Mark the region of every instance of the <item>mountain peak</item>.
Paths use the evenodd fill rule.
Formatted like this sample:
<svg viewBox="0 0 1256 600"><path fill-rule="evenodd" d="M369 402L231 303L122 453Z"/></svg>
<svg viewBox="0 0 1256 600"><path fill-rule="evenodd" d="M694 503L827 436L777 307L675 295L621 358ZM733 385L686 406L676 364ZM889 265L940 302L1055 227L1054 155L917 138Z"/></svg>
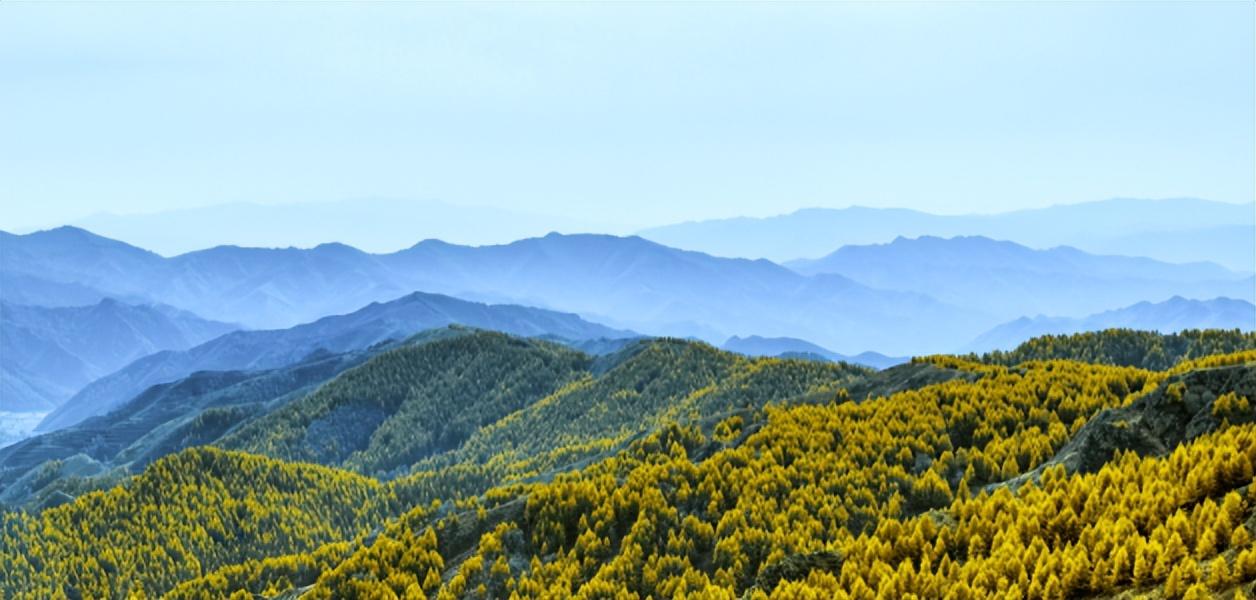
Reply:
<svg viewBox="0 0 1256 600"><path fill-rule="evenodd" d="M30 235L44 234L48 235L65 236L94 237L101 237L85 229L70 225L64 225L54 228L33 233Z"/></svg>
<svg viewBox="0 0 1256 600"><path fill-rule="evenodd" d="M23 237L36 240L65 243L81 242L108 243L123 246L129 246L123 242L104 237L82 228L69 225L65 225L54 228L32 232L19 237Z"/></svg>
<svg viewBox="0 0 1256 600"><path fill-rule="evenodd" d="M314 253L337 255L353 255L366 254L362 250L346 244L338 242L326 242L318 245L311 249Z"/></svg>

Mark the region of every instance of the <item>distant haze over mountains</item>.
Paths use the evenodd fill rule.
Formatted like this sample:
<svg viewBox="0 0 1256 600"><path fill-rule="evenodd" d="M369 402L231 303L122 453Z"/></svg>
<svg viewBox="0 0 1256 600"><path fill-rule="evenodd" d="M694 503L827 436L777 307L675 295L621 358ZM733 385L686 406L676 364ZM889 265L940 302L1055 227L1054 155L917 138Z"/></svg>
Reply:
<svg viewBox="0 0 1256 600"><path fill-rule="evenodd" d="M683 223L641 230L641 236L674 247L701 251L720 256L762 258L780 261L823 256L843 246L889 242L897 237L980 235L1040 248L1068 245L1094 252L1148 257L1170 262L1212 261L1232 269L1250 272L1256 270L1256 204L1233 204L1186 198L1157 200L1117 199L987 215L936 215L913 210L854 207L842 209L812 208L774 217L722 219Z"/></svg>
<svg viewBox="0 0 1256 600"><path fill-rule="evenodd" d="M805 276L770 262L720 258L673 249L635 237L553 234L497 246L471 247L430 240L393 254L371 255L341 244L326 244L309 250L220 247L167 258L72 227L3 238L6 248L0 267L34 280L78 283L113 295L141 295L213 318L237 320L253 328L282 328L326 315L348 313L372 301L391 300L416 289L493 303L513 303L578 313L587 319L648 334L690 336L716 341L737 334L808 337L837 350L870 350L866 344L899 343L888 350L908 352L909 346L942 349L998 321L974 311L944 304L919 293L876 290L836 275Z"/></svg>
<svg viewBox="0 0 1256 600"><path fill-rule="evenodd" d="M1178 295L1200 298L1225 296L1251 299L1256 280L1211 263L1171 264L1144 258L1092 255L1067 246L1038 251L1012 242L979 237L941 238L926 236L915 239L898 238L887 244L844 247L820 259L793 261L786 265L803 274L831 273L843 276L870 287L924 293L952 305L969 307L1003 319L1040 313L1079 316L1148 299L1160 300Z"/></svg>
<svg viewBox="0 0 1256 600"><path fill-rule="evenodd" d="M1256 205L1182 199L1115 199L983 215L940 215L900 208L806 208L774 217L716 219L655 226L640 230L641 236L668 246L728 257L763 258L778 261L821 257L845 245L884 243L898 237L979 235L1040 248L1068 245L1094 253L1144 256L1170 262L1212 261L1235 270L1256 271ZM400 250L422 239L440 239L450 243L474 245L500 244L553 232L625 235L638 229L630 224L612 224L484 206L462 206L431 200L369 198L336 202L273 204L238 203L144 214L96 214L70 224L170 256L222 245L275 248L290 247L310 248L328 242L338 242L376 253Z"/></svg>
<svg viewBox="0 0 1256 600"><path fill-rule="evenodd" d="M1106 311L1083 318L1049 317L1045 316L1023 317L996 327L978 337L966 347L965 351L982 352L993 350L1010 350L1030 338L1050 334L1060 335L1113 328L1125 328L1170 333L1188 329L1240 329L1246 331L1256 331L1256 305L1247 301L1228 298L1219 298L1203 301L1174 297L1163 302L1155 303L1145 301L1119 309Z"/></svg>
<svg viewBox="0 0 1256 600"><path fill-rule="evenodd" d="M0 365L0 411L46 411L62 403L89 382L113 372L134 360L164 350L183 350L236 329L235 325L205 320L185 311L158 305L129 305L109 298L92 305L75 307L46 307L17 305L0 300L0 347L3 360Z"/></svg>
<svg viewBox="0 0 1256 600"><path fill-rule="evenodd" d="M430 200L370 198L335 202L275 204L236 203L143 214L120 214L102 213L71 222L71 224L111 238L118 239L170 256L222 245L257 247L312 247L329 242L340 242L371 252L391 252L411 246L419 239L441 239L454 243L478 245L506 242L556 231L570 233L586 232L627 233L631 228L616 229L602 224L556 215L548 215L484 206L461 206Z"/></svg>
<svg viewBox="0 0 1256 600"><path fill-rule="evenodd" d="M636 237L554 234L495 246L467 247L430 239L392 254L369 254L342 244L324 244L311 249L264 249L223 246L168 258L82 230L69 227L20 236L0 234L5 250L0 259L0 274L16 283L5 292L32 297L36 290L72 285L85 292L171 304L215 320L238 322L252 328L283 328L331 314L347 314L371 302L391 300L417 290L494 303L510 303L576 313L585 319L650 335L694 336L718 344L732 335L799 338L848 355L870 350L892 355L953 351L990 327L1019 316L1039 314L1079 317L1145 300L1160 301L1176 295L1205 299L1221 296L1252 300L1254 279L1207 263L1176 265L1145 259L1093 256L1070 248L1042 251L981 238L899 240L889 245L842 249L826 259L793 264L793 270L765 260L730 259L671 248Z"/></svg>

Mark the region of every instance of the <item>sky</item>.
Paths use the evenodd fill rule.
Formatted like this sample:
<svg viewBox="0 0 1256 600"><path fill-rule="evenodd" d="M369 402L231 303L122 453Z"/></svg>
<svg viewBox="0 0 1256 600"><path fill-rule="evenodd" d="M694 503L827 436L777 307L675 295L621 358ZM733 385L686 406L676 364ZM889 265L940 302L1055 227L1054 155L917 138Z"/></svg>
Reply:
<svg viewBox="0 0 1256 600"><path fill-rule="evenodd" d="M96 213L147 213L241 202L275 204L385 198L492 207L626 227L741 215L768 216L803 207L896 206L942 213L992 212L1118 197L1192 197L1248 203L1256 196L1255 4L1250 2L650 4L20 3L0 3L0 228L15 230L70 222Z"/></svg>

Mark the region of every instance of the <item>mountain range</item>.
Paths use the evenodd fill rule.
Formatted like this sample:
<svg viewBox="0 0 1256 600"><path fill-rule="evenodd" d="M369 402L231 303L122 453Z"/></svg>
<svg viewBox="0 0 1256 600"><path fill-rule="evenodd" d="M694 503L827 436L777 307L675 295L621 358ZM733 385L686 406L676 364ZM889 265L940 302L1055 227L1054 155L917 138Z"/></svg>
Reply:
<svg viewBox="0 0 1256 600"><path fill-rule="evenodd" d="M1248 332L1256 331L1256 306L1247 301L1227 298L1218 298L1210 300L1191 300L1176 296L1166 301L1155 303L1145 301L1120 309L1105 311L1082 318L1050 317L1046 316L1022 317L991 329L976 338L964 350L968 352L985 352L993 350L1010 350L1029 339L1050 334L1060 335L1116 328L1172 333L1188 329L1237 329Z"/></svg>
<svg viewBox="0 0 1256 600"><path fill-rule="evenodd" d="M390 252L410 246L418 239L437 238L457 243L476 245L498 243L543 235L551 231L573 232L592 231L623 233L627 231L609 231L601 224L555 215L486 206L461 206L433 200L388 198L363 198L342 201L277 204L234 203L139 214L100 213L69 223L117 239L122 239L165 255L170 256L221 245L260 247L311 247L329 240L336 240L372 252Z"/></svg>
<svg viewBox="0 0 1256 600"><path fill-rule="evenodd" d="M1248 274L1256 270L1256 205L1223 203L1187 198L1158 200L1116 199L1002 213L977 215L939 215L910 209L853 207L841 209L811 208L766 218L743 217L690 222L645 229L638 234L668 246L705 252L718 256L760 258L782 261L823 256L842 246L886 243L897 237L939 236L946 237L978 235L1017 242L1037 249L1066 245L1093 252L1147 257L1169 262L1211 261Z"/></svg>
<svg viewBox="0 0 1256 600"><path fill-rule="evenodd" d="M1120 198L991 214L946 215L916 210L852 206L848 208L803 208L787 214L763 218L742 217L657 225L638 231L643 237L673 247L729 257L766 258L779 262L822 256L843 245L885 243L896 237L981 235L1043 249L1066 244L1093 253L1148 257L1169 262L1211 261L1241 272L1256 272L1256 206L1187 198L1151 199ZM284 204L237 203L143 214L96 214L70 224L171 256L221 245L256 247L311 247L333 239L375 253L397 251L425 238L472 245L499 244L556 231L567 233L592 232L624 235L632 231L618 226L485 206L459 206L433 200L367 198L343 201Z"/></svg>
<svg viewBox="0 0 1256 600"><path fill-rule="evenodd" d="M917 331L914 346L940 348L996 322L977 312L943 304L923 294L877 290L834 275L807 277L770 262L720 258L670 248L635 237L551 234L498 246L468 247L430 240L393 254L372 255L341 244L325 244L308 250L220 247L167 258L72 227L19 236L6 235L0 268L33 280L74 283L118 296L141 295L216 319L239 321L252 328L283 328L331 314L345 314L373 301L390 300L415 289L486 302L513 303L577 313L588 319L642 332L720 340L732 334L797 335L806 332L819 343L862 351L874 340L887 340L886 331Z"/></svg>
<svg viewBox="0 0 1256 600"><path fill-rule="evenodd" d="M527 336L547 335L572 340L585 340L636 336L633 332L618 330L585 321L574 315L514 305L488 305L439 295L416 292L387 303L373 303L350 314L326 317L310 323L282 330L236 331L182 351L164 351L146 356L88 384L49 414L38 427L36 431L49 431L75 424L89 417L106 413L154 385L176 380L198 371L247 370L274 369L299 362L321 353L340 353L368 348L384 342L405 339L423 330L458 324Z"/></svg>
<svg viewBox="0 0 1256 600"><path fill-rule="evenodd" d="M188 312L161 305L129 305L110 298L88 306L64 307L24 306L0 300L0 343L5 357L0 367L0 411L47 411L59 405L88 383L112 372L139 358L161 351L181 351L236 329L235 325L202 319Z"/></svg>
<svg viewBox="0 0 1256 600"><path fill-rule="evenodd" d="M927 294L949 304L968 307L1004 319L1036 314L1084 315L1145 300L1157 301L1179 295L1200 298L1223 296L1251 299L1256 292L1256 277L1236 273L1212 263L1171 264L1144 258L1092 255L1070 247L1035 250L1019 244L976 236L945 238L924 236L914 239L900 237L887 244L845 246L822 258L785 263L802 274L836 274L874 288Z"/></svg>
<svg viewBox="0 0 1256 600"><path fill-rule="evenodd" d="M1065 316L1081 316L1143 300L1156 301L1173 296L1250 298L1252 281L1213 264L1172 265L1149 260L1099 258L1071 249L1036 251L1006 243L1008 265L967 273L955 266L943 277L938 260L919 268L913 263L946 248L948 258L979 263L994 241L970 238L903 240L885 247L850 250L881 261L882 272L843 267L844 273L825 273L822 265L795 264L804 274L765 260L730 259L671 248L637 237L552 234L502 245L471 247L430 240L391 254L370 254L342 244L325 244L309 249L264 249L223 246L168 258L72 227L18 236L4 233L0 270L18 282L17 294L27 294L23 286L71 284L116 297L135 297L177 306L207 318L268 329L289 327L332 314L343 314L417 290L494 303L511 303L575 313L586 319L647 334L695 337L717 343L731 336L798 337L848 355L870 350L892 355L952 351L985 330L1011 318L1048 311ZM1042 293L1062 304L1044 307Z"/></svg>

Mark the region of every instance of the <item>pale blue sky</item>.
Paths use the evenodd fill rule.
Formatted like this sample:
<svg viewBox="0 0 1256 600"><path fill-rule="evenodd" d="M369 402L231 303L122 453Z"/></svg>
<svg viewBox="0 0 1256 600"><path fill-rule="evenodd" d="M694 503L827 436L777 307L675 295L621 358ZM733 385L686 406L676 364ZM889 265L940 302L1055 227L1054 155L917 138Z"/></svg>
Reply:
<svg viewBox="0 0 1256 600"><path fill-rule="evenodd" d="M642 226L695 218L775 214L806 206L903 206L939 212L987 212L1107 198L1193 196L1236 203L1254 198L1254 3L1233 3L625 4L44 4L0 2L0 227L18 229L67 221L98 212L146 212L233 202L286 203L373 197L432 199L454 204L499 206L590 221Z"/></svg>

